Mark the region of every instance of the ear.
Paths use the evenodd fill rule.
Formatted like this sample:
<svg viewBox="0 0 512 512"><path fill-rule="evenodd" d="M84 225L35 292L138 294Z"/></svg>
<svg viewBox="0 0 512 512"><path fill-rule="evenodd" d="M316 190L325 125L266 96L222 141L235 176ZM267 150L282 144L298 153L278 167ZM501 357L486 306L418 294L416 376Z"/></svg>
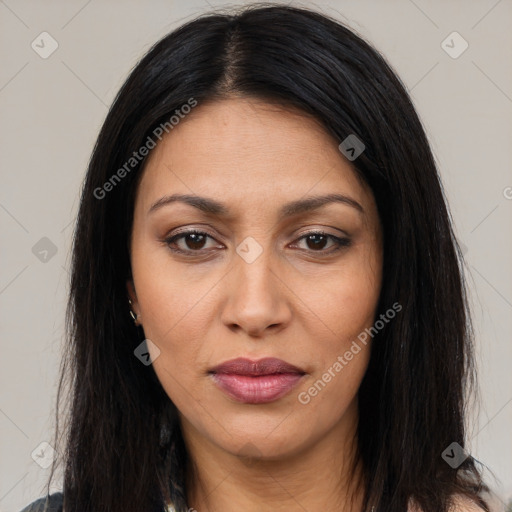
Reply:
<svg viewBox="0 0 512 512"><path fill-rule="evenodd" d="M137 317L138 316L140 315L140 311L136 293L133 281L134 280L130 279L126 281L126 285L128 296L128 297L131 301L131 308Z"/></svg>

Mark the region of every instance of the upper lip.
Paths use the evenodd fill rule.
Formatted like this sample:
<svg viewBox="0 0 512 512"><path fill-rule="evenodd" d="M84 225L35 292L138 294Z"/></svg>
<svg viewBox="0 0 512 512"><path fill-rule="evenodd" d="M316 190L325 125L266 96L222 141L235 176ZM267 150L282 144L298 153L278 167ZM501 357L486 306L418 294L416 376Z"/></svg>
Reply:
<svg viewBox="0 0 512 512"><path fill-rule="evenodd" d="M299 368L280 359L271 357L267 357L255 361L245 358L238 358L226 361L215 367L210 370L211 373L217 373L243 375L255 376L275 374L278 373L293 373L304 374L305 372Z"/></svg>

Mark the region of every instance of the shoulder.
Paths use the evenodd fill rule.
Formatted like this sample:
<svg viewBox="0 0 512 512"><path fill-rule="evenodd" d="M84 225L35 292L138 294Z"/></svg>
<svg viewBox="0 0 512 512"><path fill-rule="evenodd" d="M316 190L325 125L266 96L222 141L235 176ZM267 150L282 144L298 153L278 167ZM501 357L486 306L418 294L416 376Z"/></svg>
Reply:
<svg viewBox="0 0 512 512"><path fill-rule="evenodd" d="M57 492L51 494L48 496L38 499L31 503L21 510L21 512L62 512L63 504L63 492Z"/></svg>

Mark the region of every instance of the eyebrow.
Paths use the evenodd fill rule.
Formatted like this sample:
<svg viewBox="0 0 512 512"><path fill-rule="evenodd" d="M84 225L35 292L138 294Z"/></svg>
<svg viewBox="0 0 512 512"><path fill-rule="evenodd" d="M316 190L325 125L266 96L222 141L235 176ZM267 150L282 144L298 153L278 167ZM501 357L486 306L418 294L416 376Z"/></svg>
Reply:
<svg viewBox="0 0 512 512"><path fill-rule="evenodd" d="M353 207L361 214L365 213L363 207L355 200L348 196L340 194L326 194L328 195L311 196L284 204L280 209L278 213L279 220L291 216L316 210L327 204L334 203L341 203ZM229 215L229 210L226 205L216 200L209 198L195 195L185 194L174 194L163 196L151 205L147 215L165 206L178 202L185 203L198 209L205 213L225 217Z"/></svg>

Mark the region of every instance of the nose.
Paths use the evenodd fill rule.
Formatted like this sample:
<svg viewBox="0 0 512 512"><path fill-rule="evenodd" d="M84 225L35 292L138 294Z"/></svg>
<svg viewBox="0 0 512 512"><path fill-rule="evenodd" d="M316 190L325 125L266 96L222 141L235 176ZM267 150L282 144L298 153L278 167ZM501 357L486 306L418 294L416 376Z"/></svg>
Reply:
<svg viewBox="0 0 512 512"><path fill-rule="evenodd" d="M290 302L291 292L276 271L276 265L271 265L272 256L266 248L256 260L249 263L237 254L232 268L225 280L227 298L222 314L222 322L231 329L242 331L253 337L263 337L269 330L274 334L282 330L289 324L292 314Z"/></svg>

